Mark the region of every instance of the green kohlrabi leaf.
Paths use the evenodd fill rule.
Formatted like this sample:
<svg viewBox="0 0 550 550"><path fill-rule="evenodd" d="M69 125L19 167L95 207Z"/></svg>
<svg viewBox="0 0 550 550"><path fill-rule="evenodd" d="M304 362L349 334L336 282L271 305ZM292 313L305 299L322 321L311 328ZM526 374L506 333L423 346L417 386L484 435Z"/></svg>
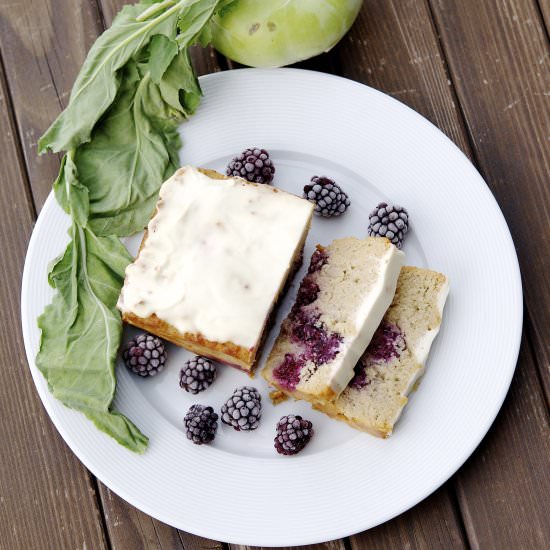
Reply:
<svg viewBox="0 0 550 550"><path fill-rule="evenodd" d="M200 100L201 91L188 54L188 47L207 35L202 33L218 6L227 4L229 0L141 0L137 5L123 7L111 26L93 45L74 85L68 106L40 139L39 151L66 151L54 188L57 201L72 218L71 240L64 253L54 262L49 275L49 283L57 292L38 320L42 335L36 363L47 381L52 394L66 405L85 414L98 428L132 451L144 452L148 440L131 421L111 408L116 388L115 361L123 327L116 304L123 283L125 266L132 260L117 237L132 234L143 229L153 211L160 186L178 167L180 143L177 124L194 112Z"/></svg>
<svg viewBox="0 0 550 550"><path fill-rule="evenodd" d="M184 116L183 106L178 102L177 109L164 101L160 87L153 82L148 72L143 77L139 71L147 66L140 67L134 62L129 62L124 70L122 84L115 102L100 125L94 131L90 142L79 147L75 155L75 162L81 183L89 190L90 210L89 225L97 235L129 235L143 229L151 215L155 205L159 188L163 181L179 167L178 154L180 143L177 126Z"/></svg>
<svg viewBox="0 0 550 550"><path fill-rule="evenodd" d="M125 267L132 259L116 237L98 237L89 230L73 223L70 230L71 240L64 253L53 267L49 275L50 281L57 291L52 302L37 321L42 331L39 352L35 362L46 379L52 394L67 406L84 413L106 432L122 444L139 453L145 449L146 439L135 426L120 414L112 414L110 410L116 387L115 360L121 336L122 326L120 315L115 307L123 280Z"/></svg>
<svg viewBox="0 0 550 550"><path fill-rule="evenodd" d="M53 185L55 195L58 202L65 211L72 216L75 221L81 226L85 226L87 222L89 213L89 205L88 188L80 183L76 166L74 163L74 153L72 150L63 157L59 174Z"/></svg>
<svg viewBox="0 0 550 550"><path fill-rule="evenodd" d="M148 70L153 81L157 84L159 84L165 72L178 52L178 45L176 41L170 39L164 35L155 35L151 40L148 66Z"/></svg>
<svg viewBox="0 0 550 550"><path fill-rule="evenodd" d="M205 6L204 10L197 10L196 19L186 21L186 26L196 35L208 19L203 19L215 0L170 0L151 6L149 2L125 6L114 19L112 26L101 35L91 48L73 87L68 106L54 122L39 141L39 152L50 150L55 152L72 149L83 143L88 142L93 128L115 99L121 80L120 69L143 48L147 46L154 35L163 35L171 40L175 38L178 22L182 13L194 9L195 4ZM142 20L139 16L153 7L159 7L152 17Z"/></svg>

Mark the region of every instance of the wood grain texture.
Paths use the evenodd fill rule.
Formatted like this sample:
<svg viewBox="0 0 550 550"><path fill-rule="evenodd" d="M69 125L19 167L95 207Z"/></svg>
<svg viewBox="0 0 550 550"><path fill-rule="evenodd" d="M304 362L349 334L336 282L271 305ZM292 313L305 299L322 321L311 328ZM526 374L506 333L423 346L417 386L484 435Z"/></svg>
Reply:
<svg viewBox="0 0 550 550"><path fill-rule="evenodd" d="M547 333L550 326L550 283L545 274L550 265L550 258L546 252L550 243L549 222L550 189L547 182L550 163L550 111L547 98L550 92L549 47L536 4L529 1L475 2L471 0L460 3L443 0L433 0L432 7L436 21L479 166L509 222L522 268L527 314L527 327L533 348L524 343L515 379L504 407L486 440L458 476L457 490L469 537L474 547L544 548L550 544L550 529L548 521L549 445L547 406L541 392L533 357L537 357L541 376L548 392L550 375Z"/></svg>
<svg viewBox="0 0 550 550"><path fill-rule="evenodd" d="M548 414L528 344L524 339L520 360L506 403L488 434L474 454L457 475L457 492L469 540L474 549L496 548L535 549L550 548L550 439L550 430Z"/></svg>
<svg viewBox="0 0 550 550"><path fill-rule="evenodd" d="M39 209L47 197L59 167L59 158L54 155L37 156L37 141L44 131L67 104L73 83L88 50L96 38L101 27L97 6L90 0L31 0L20 1L0 0L0 48L2 52L18 128L35 203Z"/></svg>
<svg viewBox="0 0 550 550"><path fill-rule="evenodd" d="M431 121L452 139L466 154L470 154L468 142L459 108L456 102L427 4L424 0L365 0L357 21L335 50L338 57L338 65L343 76L362 82L385 92L411 107Z"/></svg>
<svg viewBox="0 0 550 550"><path fill-rule="evenodd" d="M456 549L467 548L467 543L464 539L462 532L456 528L460 521L459 513L454 507L449 495L453 490L451 481L428 498L409 511L389 522L351 538L351 550L380 550L407 549L411 550L422 549ZM454 517L454 522L448 519Z"/></svg>
<svg viewBox="0 0 550 550"><path fill-rule="evenodd" d="M471 139L475 147L477 163L499 203L511 229L521 265L526 305L533 331L532 337L547 395L550 396L550 279L546 275L550 270L550 254L546 253L550 245L550 186L547 181L550 170L550 44L536 3L532 0L505 0L494 2L432 0L432 8Z"/></svg>
<svg viewBox="0 0 550 550"><path fill-rule="evenodd" d="M345 550L345 544L343 540L336 540L319 544L285 548L279 550ZM230 550L269 550L265 547L250 546L240 545L236 545L230 544L229 546Z"/></svg>
<svg viewBox="0 0 550 550"><path fill-rule="evenodd" d="M33 224L33 209L28 190L21 152L18 148L17 132L12 118L3 71L0 65L0 151L7 162L3 162L0 172L0 203L3 207L0 222L0 239L3 256L0 269L0 276L3 282L10 282L0 286L0 294L3 329L0 334L0 344L3 350L1 362L2 382L0 386L0 535L0 548L8 550L24 549L79 548L106 548L95 495L86 470L63 442L42 407L29 372L21 334L19 288L27 245Z"/></svg>
<svg viewBox="0 0 550 550"><path fill-rule="evenodd" d="M224 550L223 544L177 530L157 520L138 510L113 493L104 485L101 490L105 514L105 520L108 531L110 543L112 550Z"/></svg>
<svg viewBox="0 0 550 550"><path fill-rule="evenodd" d="M538 7L543 17L545 24L547 35L550 35L550 2L547 0L538 0Z"/></svg>

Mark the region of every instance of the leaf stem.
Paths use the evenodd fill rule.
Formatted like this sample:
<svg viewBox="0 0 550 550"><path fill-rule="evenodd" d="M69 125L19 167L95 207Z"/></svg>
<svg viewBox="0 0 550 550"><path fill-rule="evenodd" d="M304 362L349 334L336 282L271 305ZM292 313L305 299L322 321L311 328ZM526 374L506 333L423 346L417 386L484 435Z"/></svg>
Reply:
<svg viewBox="0 0 550 550"><path fill-rule="evenodd" d="M136 19L137 22L141 22L144 21L150 17L155 15L159 12L179 2L181 0L165 0L161 2L153 4L144 10Z"/></svg>

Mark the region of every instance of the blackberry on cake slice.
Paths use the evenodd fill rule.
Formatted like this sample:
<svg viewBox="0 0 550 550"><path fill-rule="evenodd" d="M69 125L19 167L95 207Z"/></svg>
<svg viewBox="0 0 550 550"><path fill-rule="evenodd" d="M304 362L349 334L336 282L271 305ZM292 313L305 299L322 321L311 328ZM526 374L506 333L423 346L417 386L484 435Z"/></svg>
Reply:
<svg viewBox="0 0 550 550"><path fill-rule="evenodd" d="M246 181L238 177L227 177L212 171L187 166L180 169L162 185L156 210L145 232L138 257L126 270L124 284L117 305L124 321L146 330L196 354L229 364L250 373L254 367L277 302L286 289L286 283L301 263L303 246L311 223L313 205L306 200L276 188ZM202 377L197 369L191 368L181 386L192 391L206 388L207 377L195 383L195 376Z"/></svg>
<svg viewBox="0 0 550 550"><path fill-rule="evenodd" d="M408 395L422 375L430 348L440 328L443 310L449 287L447 278L438 272L412 267L403 267L398 280L396 293L392 303L370 344L355 368L355 375L348 386L334 402L313 405L318 409L359 429L384 438L390 435L408 400Z"/></svg>
<svg viewBox="0 0 550 550"><path fill-rule="evenodd" d="M295 303L282 326L262 373L268 382L291 397L308 400L314 403L334 400L343 390L354 375L354 367L370 341L393 297L399 272L404 260L404 254L386 239L378 238L345 238L336 240L327 247L318 246L312 257L308 271L300 285Z"/></svg>

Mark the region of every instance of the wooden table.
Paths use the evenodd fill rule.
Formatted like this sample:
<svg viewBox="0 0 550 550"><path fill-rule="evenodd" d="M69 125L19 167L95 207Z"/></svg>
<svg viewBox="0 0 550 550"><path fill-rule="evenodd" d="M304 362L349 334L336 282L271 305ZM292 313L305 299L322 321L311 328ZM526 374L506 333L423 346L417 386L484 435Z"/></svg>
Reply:
<svg viewBox="0 0 550 550"><path fill-rule="evenodd" d="M462 548L535 549L550 548L550 450L548 405L550 394L550 115L550 0L366 0L355 27L333 51L299 66L330 72L366 83L401 100L434 122L472 159L496 197L511 228L521 264L525 299L525 323L521 352L511 390L494 425L476 452L449 482L416 507L384 525L358 535L312 547L334 550L373 548ZM19 290L25 252L34 223L58 171L59 157L36 155L37 139L66 104L74 78L91 44L124 2L119 0L0 0L0 135L2 158L0 173L0 231L2 247L2 374L0 385L0 549L55 549L226 548L224 543L205 540L160 523L130 506L97 481L69 450L49 420L38 398L27 366L20 329ZM235 65L210 50L195 50L193 59L200 73L231 69ZM483 239L483 219L464 221L477 224Z"/></svg>

